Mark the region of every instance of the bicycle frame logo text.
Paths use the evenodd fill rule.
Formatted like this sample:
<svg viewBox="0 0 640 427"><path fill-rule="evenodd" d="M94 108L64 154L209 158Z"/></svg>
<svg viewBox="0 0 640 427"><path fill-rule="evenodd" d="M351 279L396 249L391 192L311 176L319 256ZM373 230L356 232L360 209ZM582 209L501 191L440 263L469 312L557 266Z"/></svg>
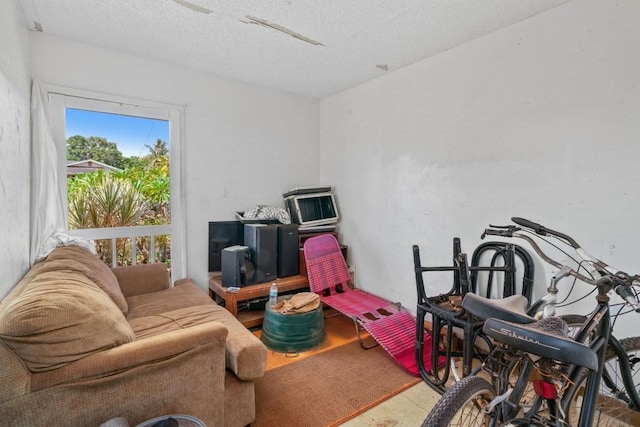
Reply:
<svg viewBox="0 0 640 427"><path fill-rule="evenodd" d="M495 329L491 327L491 330L499 334L520 340L526 342L556 350L560 350L559 348L542 343L538 340L532 338L528 336L518 334L516 331L505 328Z"/></svg>

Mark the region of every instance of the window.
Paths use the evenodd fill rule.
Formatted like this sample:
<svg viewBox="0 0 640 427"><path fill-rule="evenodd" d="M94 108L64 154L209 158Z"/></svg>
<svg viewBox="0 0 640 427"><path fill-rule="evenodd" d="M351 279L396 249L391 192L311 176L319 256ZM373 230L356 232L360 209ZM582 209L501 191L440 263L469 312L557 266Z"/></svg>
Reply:
<svg viewBox="0 0 640 427"><path fill-rule="evenodd" d="M181 187L180 158L182 108L112 96L99 95L71 89L49 88L48 93L52 108L52 132L57 150L57 162L61 197L69 202L65 214L66 222L73 234L95 241L98 255L112 266L161 261L170 265L173 277L184 277L186 273L182 192ZM88 135L75 126L78 117L105 120L104 135ZM114 129L121 129L120 135L129 135L143 124L152 136L162 135L152 140L144 139L132 147L124 136L114 137ZM93 206L92 215L87 215L87 203L96 198L102 200L110 194L114 203L105 203L113 212L98 211L97 204ZM166 157L149 166L147 155L165 150ZM80 138L70 139L72 161L67 160L67 138L80 134ZM164 176L159 176L163 161L167 170ZM115 206L116 201L123 204L126 208ZM89 175L82 175L92 171L98 171ZM137 179L131 175L140 174Z"/></svg>

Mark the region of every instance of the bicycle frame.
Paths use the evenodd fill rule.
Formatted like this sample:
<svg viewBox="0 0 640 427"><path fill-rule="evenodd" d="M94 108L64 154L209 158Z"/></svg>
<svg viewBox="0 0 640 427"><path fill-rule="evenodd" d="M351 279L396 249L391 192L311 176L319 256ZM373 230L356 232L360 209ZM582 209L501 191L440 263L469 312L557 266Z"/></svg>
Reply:
<svg viewBox="0 0 640 427"><path fill-rule="evenodd" d="M598 371L590 371L583 367L573 365L566 368L569 386L564 393L560 405L564 414L568 413L569 405L582 385L586 374L586 384L578 426L592 426L601 380L603 380L610 390L615 391L615 386L604 370L604 364L607 351L607 344L609 344L619 358L619 362L623 381L631 402L628 402L632 409L638 408L637 404L640 400L634 384L629 363L624 350L617 339L611 335L611 320L609 307L608 286L599 286L597 299L598 307L591 314L575 336L575 340L584 343L587 339L591 340L589 345L598 355L599 366ZM509 397L508 401L510 405L517 405L523 396L526 381L521 381L530 375L530 370L524 369L513 392ZM554 408L555 402L539 397L525 416L527 418L534 417L539 409L543 400L547 400L548 408ZM503 407L503 413L509 414L508 409Z"/></svg>
<svg viewBox="0 0 640 427"><path fill-rule="evenodd" d="M588 371L587 376L585 393L583 399L582 409L580 415L579 426L591 426L594 417L600 383L602 377L605 357L608 343L611 336L611 323L609 307L609 298L607 294L609 287L599 286L597 299L598 303L598 308L588 318L586 323L577 334L575 339L580 342L584 342L589 336L591 340L590 347L596 351L598 356L598 371ZM569 381L573 382L564 394L561 403L561 407L566 411L571 401L582 384L581 380L584 376L586 368L574 366L569 370ZM595 331L595 335L591 336L592 331Z"/></svg>
<svg viewBox="0 0 640 427"><path fill-rule="evenodd" d="M598 298L598 308L589 317L576 336L577 341L584 342L591 337L590 347L597 351L599 363L599 371L588 371L586 368L574 365L568 365L561 371L566 373L566 383L571 385L566 388L559 406L560 410L555 399L549 399L537 395L524 415L524 419L536 419L544 401L546 402L551 416L557 420L557 426L566 425L563 414L567 414L571 402L581 386L586 375L587 384L580 416L579 426L590 426L595 414L594 410L598 393L600 380L603 370L606 343L610 336L610 320L608 298L605 293L603 298ZM519 349L511 348L506 351L498 351L498 358L488 357L488 364L483 365L492 376L492 382L498 394L487 410L491 415L486 425L494 426L514 419L517 415L528 384L531 382L531 375L537 363L520 353ZM497 380L501 378L507 378L515 365L507 367L505 361L511 358L509 354L514 355L522 364L514 389L508 390L508 382Z"/></svg>
<svg viewBox="0 0 640 427"><path fill-rule="evenodd" d="M564 427L568 425L586 427L610 418L615 422L621 416L637 425L640 409L640 397L634 383L632 369L636 369L637 356L631 359L628 352L636 352L638 348L638 337L618 341L612 334L613 323L609 295L615 293L637 312L640 312L637 288L640 284L640 275L629 275L590 255L571 237L528 220L516 217L511 220L527 230L514 226L491 226L482 234L482 238L488 235L524 239L544 261L558 269L547 289L547 294L531 307L536 314L537 323L509 321L499 317L489 318L483 326L483 332L496 341L496 348L483 363L482 369L490 375L490 379L474 378L455 385L441 399L423 425L440 426L472 419L490 427L498 425L520 426L531 425ZM597 288L595 310L582 323L575 334L566 335L566 323L554 315L558 292L557 283L568 275ZM533 239L520 231L543 236L552 235L574 249L580 261L555 246L578 265L575 270L547 256ZM483 305L473 296L464 307L483 316L491 313L490 305ZM577 327L574 315L572 324Z"/></svg>
<svg viewBox="0 0 640 427"><path fill-rule="evenodd" d="M612 348L618 359L618 363L621 369L621 375L625 389L630 399L627 403L631 409L638 411L640 407L640 398L634 384L630 365L625 352L617 338L611 334L611 320L608 302L609 298L604 289L599 289L598 299L598 309L589 316L586 322L575 337L577 341L584 342L595 330L595 340L591 343L590 347L598 352L599 362L599 372L589 372L584 406L588 404L585 416L592 417L599 386L601 379L611 392L617 392L617 387L613 383L610 376L604 370L604 364L607 348ZM580 384L576 384L564 395L562 404L564 408L573 397ZM574 367L568 374L571 379L580 378L584 374L585 368ZM590 388L589 378L596 375L597 384L593 384L594 392ZM586 401L586 396L591 396L590 400Z"/></svg>
<svg viewBox="0 0 640 427"><path fill-rule="evenodd" d="M584 282L596 285L598 290L596 310L589 316L574 339L582 343L591 338L590 347L596 352L599 370L586 372L587 380L580 425L583 425L583 418L589 422L593 417L601 379L606 387L618 398L624 395L617 387L612 378L604 368L608 346L618 358L617 362L628 399L623 399L632 410L640 411L640 397L633 381L630 362L626 353L620 342L612 334L612 327L608 293L613 290L639 313L640 307L632 292L628 288L632 281L636 284L639 276L631 276L610 266L606 263L591 255L570 236L525 219L513 217L512 221L531 232L543 236L552 235L573 248L581 259L587 262L582 266L588 271L591 279L559 263L546 255L530 237L517 232L523 230L519 227L509 226L488 228L483 235L498 235L518 238L526 240L541 258L548 263L560 269L558 278L564 277L568 274ZM561 406L565 410L573 397L585 375L586 368L569 368L568 377L572 383L563 395ZM558 293L552 291L553 286L549 286L549 293ZM555 305L555 298L552 298L552 305Z"/></svg>

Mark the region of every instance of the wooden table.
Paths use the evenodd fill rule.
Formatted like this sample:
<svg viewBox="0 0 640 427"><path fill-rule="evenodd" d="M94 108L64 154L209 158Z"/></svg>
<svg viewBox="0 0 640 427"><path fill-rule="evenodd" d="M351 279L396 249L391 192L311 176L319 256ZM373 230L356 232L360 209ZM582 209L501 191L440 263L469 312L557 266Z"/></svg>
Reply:
<svg viewBox="0 0 640 427"><path fill-rule="evenodd" d="M227 310L242 322L245 327L252 327L261 325L263 317L263 312L257 313L253 313L243 316L244 313L238 313L237 306L238 302L250 300L262 297L268 296L272 281L259 284L245 286L236 291L228 291L227 287L222 286L221 275L211 276L209 283L209 294L212 299L224 302L224 305ZM296 275L288 277L275 279L279 294L290 291L308 288L308 278L300 275Z"/></svg>

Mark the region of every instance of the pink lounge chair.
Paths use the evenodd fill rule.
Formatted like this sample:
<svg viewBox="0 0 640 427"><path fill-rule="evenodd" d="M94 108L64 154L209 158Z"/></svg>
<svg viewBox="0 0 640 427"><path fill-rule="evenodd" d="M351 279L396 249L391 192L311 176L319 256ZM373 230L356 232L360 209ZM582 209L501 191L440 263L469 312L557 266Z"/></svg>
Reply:
<svg viewBox="0 0 640 427"><path fill-rule="evenodd" d="M359 334L364 328L394 359L414 375L419 375L415 356L416 320L409 312L398 304L360 289L356 289L351 286L351 276L337 240L329 233L308 238L304 244L304 253L309 282L310 290L319 295L322 302L354 320L358 341L363 348L368 349L378 344L365 345ZM429 335L426 339L431 340Z"/></svg>

